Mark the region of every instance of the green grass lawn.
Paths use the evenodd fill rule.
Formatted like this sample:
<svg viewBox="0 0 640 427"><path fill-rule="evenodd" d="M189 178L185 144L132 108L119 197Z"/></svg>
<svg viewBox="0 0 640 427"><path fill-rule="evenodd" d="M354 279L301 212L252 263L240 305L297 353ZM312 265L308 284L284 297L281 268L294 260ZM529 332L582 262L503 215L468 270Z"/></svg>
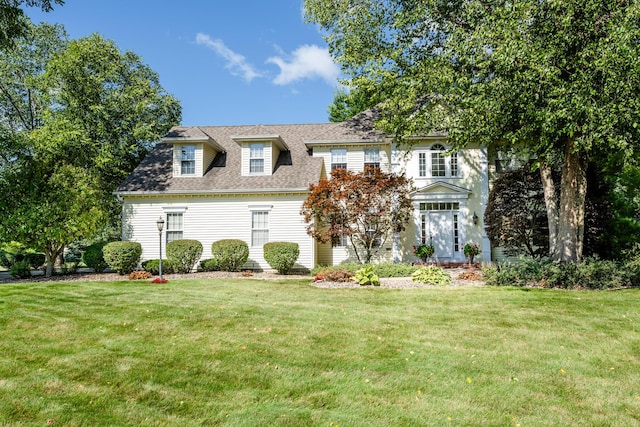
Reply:
<svg viewBox="0 0 640 427"><path fill-rule="evenodd" d="M127 425L163 426L256 425L381 426L467 425L542 426L577 425L640 426L640 290L589 292L495 288L445 288L398 290L370 289L317 289L300 280L264 281L248 279L198 279L152 285L147 282L62 282L0 285L0 425L108 426Z"/></svg>

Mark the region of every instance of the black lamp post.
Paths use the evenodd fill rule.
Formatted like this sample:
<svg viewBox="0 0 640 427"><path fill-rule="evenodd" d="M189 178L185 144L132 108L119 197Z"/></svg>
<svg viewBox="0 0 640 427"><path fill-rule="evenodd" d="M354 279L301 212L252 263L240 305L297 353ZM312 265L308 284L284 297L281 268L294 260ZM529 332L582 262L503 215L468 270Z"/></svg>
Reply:
<svg viewBox="0 0 640 427"><path fill-rule="evenodd" d="M156 222L159 233L159 246L160 250L159 265L159 278L161 282L163 280L162 273L162 233L165 221L162 217L159 217L159 218Z"/></svg>

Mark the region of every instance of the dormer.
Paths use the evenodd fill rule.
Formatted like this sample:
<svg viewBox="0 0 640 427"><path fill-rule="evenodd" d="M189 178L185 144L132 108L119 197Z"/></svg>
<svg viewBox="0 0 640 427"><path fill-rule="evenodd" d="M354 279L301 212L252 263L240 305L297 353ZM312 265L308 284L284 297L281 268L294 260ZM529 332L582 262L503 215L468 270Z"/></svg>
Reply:
<svg viewBox="0 0 640 427"><path fill-rule="evenodd" d="M173 128L161 141L173 145L173 177L177 178L202 177L217 155L225 152L224 148L220 146L217 142L198 128Z"/></svg>
<svg viewBox="0 0 640 427"><path fill-rule="evenodd" d="M289 148L284 141L279 135L238 135L230 137L241 146L242 158L242 163L241 172L242 176L259 176L272 175L274 171L279 157L281 153L288 152Z"/></svg>

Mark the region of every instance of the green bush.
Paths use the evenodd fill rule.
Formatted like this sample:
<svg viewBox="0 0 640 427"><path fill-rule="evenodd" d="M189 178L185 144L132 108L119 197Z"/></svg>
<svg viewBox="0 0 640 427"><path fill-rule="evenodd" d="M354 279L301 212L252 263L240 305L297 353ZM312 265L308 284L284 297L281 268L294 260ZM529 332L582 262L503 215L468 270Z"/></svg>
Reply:
<svg viewBox="0 0 640 427"><path fill-rule="evenodd" d="M277 270L279 274L288 274L299 257L299 246L297 243L285 242L269 242L263 245L264 257L268 264L273 268Z"/></svg>
<svg viewBox="0 0 640 427"><path fill-rule="evenodd" d="M1 266L10 270L13 265L18 262L26 261L31 269L36 269L40 268L44 265L46 258L44 254L36 252L32 249L27 248L25 245L17 242L9 242L11 243L4 244L0 246L0 266Z"/></svg>
<svg viewBox="0 0 640 427"><path fill-rule="evenodd" d="M421 267L412 274L412 281L424 284L439 286L445 286L451 283L451 276L443 269L439 267L429 266Z"/></svg>
<svg viewBox="0 0 640 427"><path fill-rule="evenodd" d="M194 266L202 254L203 248L202 244L198 240L181 239L169 242L166 246L166 251L167 257L170 261L176 273L184 274L192 272Z"/></svg>
<svg viewBox="0 0 640 427"><path fill-rule="evenodd" d="M579 263L554 263L546 259L537 259L523 258L514 263L487 266L483 267L483 276L487 285L498 286L533 286L568 289L603 289L631 287L635 283L635 270L614 261L592 259L588 258Z"/></svg>
<svg viewBox="0 0 640 427"><path fill-rule="evenodd" d="M220 268L219 261L216 259L205 259L200 262L200 265L199 270L205 272L218 271L222 270Z"/></svg>
<svg viewBox="0 0 640 427"><path fill-rule="evenodd" d="M108 242L97 242L87 247L82 255L82 260L86 265L88 267L94 270L94 272L99 273L103 272L108 266L104 258L103 252L103 248Z"/></svg>
<svg viewBox="0 0 640 427"><path fill-rule="evenodd" d="M357 271L354 277L355 281L362 286L380 286L380 282L379 277L374 271L374 265L367 265Z"/></svg>
<svg viewBox="0 0 640 427"><path fill-rule="evenodd" d="M103 248L104 259L111 268L121 275L128 274L135 270L139 262L142 252L142 248L141 243L124 241L119 241L106 244Z"/></svg>
<svg viewBox="0 0 640 427"><path fill-rule="evenodd" d="M153 275L159 275L159 259L153 259L142 262L143 269ZM162 262L162 266L163 274L174 274L174 269L171 260L163 259Z"/></svg>
<svg viewBox="0 0 640 427"><path fill-rule="evenodd" d="M213 243L211 249L212 257L218 264L220 271L236 271L247 262L249 254L249 247L245 241L233 239L225 239Z"/></svg>
<svg viewBox="0 0 640 427"><path fill-rule="evenodd" d="M14 278L18 278L22 279L31 277L31 270L29 262L25 259L15 262L10 266L9 272Z"/></svg>

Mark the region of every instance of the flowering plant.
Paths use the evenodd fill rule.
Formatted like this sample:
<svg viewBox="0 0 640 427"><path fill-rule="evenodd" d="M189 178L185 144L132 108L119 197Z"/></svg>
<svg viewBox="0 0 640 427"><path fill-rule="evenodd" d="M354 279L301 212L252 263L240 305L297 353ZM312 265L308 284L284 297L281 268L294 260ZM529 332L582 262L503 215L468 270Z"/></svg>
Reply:
<svg viewBox="0 0 640 427"><path fill-rule="evenodd" d="M468 257L472 257L479 254L479 248L478 244L474 243L466 243L464 246L464 255Z"/></svg>
<svg viewBox="0 0 640 427"><path fill-rule="evenodd" d="M160 279L158 276L151 281L152 284L156 284L167 283L168 281L168 279L164 278Z"/></svg>
<svg viewBox="0 0 640 427"><path fill-rule="evenodd" d="M431 257L434 253L434 246L430 244L427 244L423 242L423 243L418 244L413 246L413 253L418 257L424 261L426 261L426 259Z"/></svg>

